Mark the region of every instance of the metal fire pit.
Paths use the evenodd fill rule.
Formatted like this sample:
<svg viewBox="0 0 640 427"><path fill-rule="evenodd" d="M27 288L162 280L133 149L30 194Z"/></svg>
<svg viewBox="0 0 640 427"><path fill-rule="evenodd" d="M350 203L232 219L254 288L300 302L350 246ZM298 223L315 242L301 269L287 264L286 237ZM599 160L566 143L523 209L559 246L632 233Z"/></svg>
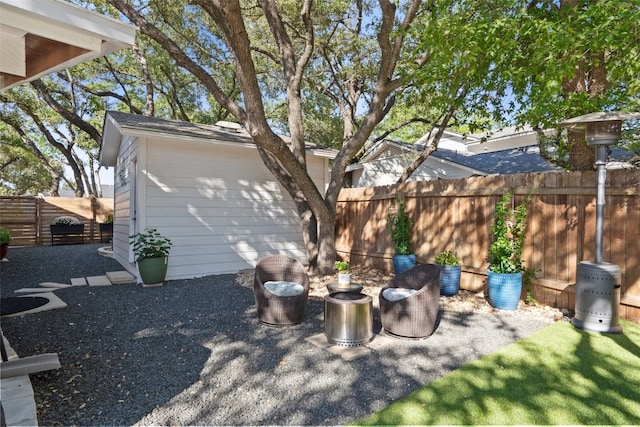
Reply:
<svg viewBox="0 0 640 427"><path fill-rule="evenodd" d="M373 319L372 300L371 296L365 295L360 293L346 292L336 292L325 296L325 319L324 324L326 337L330 343L337 345L349 347L365 346L370 342L373 336Z"/></svg>
<svg viewBox="0 0 640 427"><path fill-rule="evenodd" d="M618 313L620 301L621 281L620 269L617 265L608 263L595 263L583 261L578 264L576 287L576 311L575 316L572 320L572 324L577 328L596 332L615 333L622 333L622 328L619 324Z"/></svg>

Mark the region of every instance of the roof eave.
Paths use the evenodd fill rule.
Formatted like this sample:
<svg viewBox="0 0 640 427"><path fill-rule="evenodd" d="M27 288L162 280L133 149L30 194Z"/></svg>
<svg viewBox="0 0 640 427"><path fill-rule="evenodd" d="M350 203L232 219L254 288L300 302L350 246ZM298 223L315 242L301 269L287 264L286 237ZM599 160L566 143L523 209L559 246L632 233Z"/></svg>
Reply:
<svg viewBox="0 0 640 427"><path fill-rule="evenodd" d="M65 69L86 61L100 57L133 45L137 31L137 26L124 23L68 3L54 0L0 0L0 32L10 35L3 40L2 61L10 68L4 70L0 80L0 91L4 91L20 84L34 80L48 74ZM32 58L25 50L24 38L27 34L56 42L67 48L66 52L53 60L52 52L46 51L52 58L51 63L46 62L33 66L36 57L40 57L42 51L34 50Z"/></svg>

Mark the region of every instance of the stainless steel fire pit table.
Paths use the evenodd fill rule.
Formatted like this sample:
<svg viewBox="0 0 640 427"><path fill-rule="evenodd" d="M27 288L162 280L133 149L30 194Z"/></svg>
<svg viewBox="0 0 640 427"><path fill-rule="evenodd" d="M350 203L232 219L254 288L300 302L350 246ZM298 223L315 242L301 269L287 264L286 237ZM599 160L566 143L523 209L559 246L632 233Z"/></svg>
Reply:
<svg viewBox="0 0 640 427"><path fill-rule="evenodd" d="M325 334L329 342L336 345L350 347L365 346L370 342L373 336L373 317L372 300L371 296L359 293L349 292L334 292L324 297L325 305Z"/></svg>

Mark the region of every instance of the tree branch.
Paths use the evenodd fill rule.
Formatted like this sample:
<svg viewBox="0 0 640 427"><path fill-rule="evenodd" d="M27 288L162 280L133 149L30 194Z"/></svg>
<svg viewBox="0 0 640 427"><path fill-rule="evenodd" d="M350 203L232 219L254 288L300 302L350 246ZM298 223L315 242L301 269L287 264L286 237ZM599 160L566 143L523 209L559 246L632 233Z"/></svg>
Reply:
<svg viewBox="0 0 640 427"><path fill-rule="evenodd" d="M372 140L373 143L378 142L387 138L387 136L411 124L416 123L432 124L432 121L422 118L412 118L405 121L391 128Z"/></svg>
<svg viewBox="0 0 640 427"><path fill-rule="evenodd" d="M178 65L186 69L199 79L203 84L207 88L218 103L228 110L242 122L246 121L246 113L241 107L226 96L224 92L220 87L203 68L185 54L183 50L156 27L148 22L143 16L124 0L107 0L111 5L115 7L136 25L139 27L141 33L150 37L163 47L174 59Z"/></svg>
<svg viewBox="0 0 640 427"><path fill-rule="evenodd" d="M31 82L31 84L42 96L46 103L65 119L86 133L100 145L101 140L101 135L99 131L75 113L69 111L56 100L52 96L44 84L40 79L38 79Z"/></svg>

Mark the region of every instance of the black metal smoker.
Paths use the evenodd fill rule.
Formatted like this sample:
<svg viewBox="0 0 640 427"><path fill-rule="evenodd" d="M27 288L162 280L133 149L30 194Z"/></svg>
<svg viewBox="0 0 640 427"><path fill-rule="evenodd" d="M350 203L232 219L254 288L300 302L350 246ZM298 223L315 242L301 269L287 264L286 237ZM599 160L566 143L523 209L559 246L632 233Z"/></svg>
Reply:
<svg viewBox="0 0 640 427"><path fill-rule="evenodd" d="M616 265L602 261L602 246L607 154L607 146L616 144L620 138L623 119L640 118L640 113L599 112L581 116L564 121L560 124L570 129L586 130L586 144L596 147L597 187L596 213L595 262L582 261L577 265L576 285L575 316L572 320L572 324L577 328L591 331L609 333L622 333L622 328L619 324L619 312L621 284L620 268Z"/></svg>

